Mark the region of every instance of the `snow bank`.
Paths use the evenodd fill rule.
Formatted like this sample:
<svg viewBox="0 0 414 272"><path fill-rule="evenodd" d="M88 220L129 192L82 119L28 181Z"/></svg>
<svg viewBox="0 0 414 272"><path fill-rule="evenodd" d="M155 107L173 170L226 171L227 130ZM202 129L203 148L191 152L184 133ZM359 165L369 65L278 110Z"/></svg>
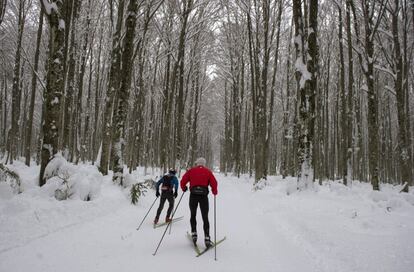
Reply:
<svg viewBox="0 0 414 272"><path fill-rule="evenodd" d="M82 165L76 166L68 162L59 152L48 164L45 170L45 176L47 180L46 184L40 190L49 196L55 196L57 200L74 199L79 199L88 201L97 197L100 191L100 184L103 177L100 172L98 172L96 166L86 165Z"/></svg>
<svg viewBox="0 0 414 272"><path fill-rule="evenodd" d="M41 187L37 186L39 166L28 167L19 162L15 162L10 168L19 173L22 178L23 193L16 195L12 194L0 185L0 255L12 249L24 246L42 237L48 236L61 230L88 222L130 205L122 188L113 184L110 176L103 177L93 165L73 165L61 157L57 157L47 170L49 177L46 184ZM65 201L60 201L55 198L56 189L62 188L62 180L58 175L62 176L69 175L68 182L72 189L70 198ZM89 201L84 201L89 197Z"/></svg>

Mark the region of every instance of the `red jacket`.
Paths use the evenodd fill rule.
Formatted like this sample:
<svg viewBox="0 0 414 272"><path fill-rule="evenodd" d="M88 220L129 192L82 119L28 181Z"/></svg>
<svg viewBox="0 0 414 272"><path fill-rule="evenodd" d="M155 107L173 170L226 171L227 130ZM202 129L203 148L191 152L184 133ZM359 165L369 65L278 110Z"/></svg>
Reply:
<svg viewBox="0 0 414 272"><path fill-rule="evenodd" d="M190 183L190 189L195 186L206 186L210 185L213 195L217 195L217 182L212 172L207 168L203 166L197 166L190 169L185 173L180 182L180 185L183 191L189 181Z"/></svg>

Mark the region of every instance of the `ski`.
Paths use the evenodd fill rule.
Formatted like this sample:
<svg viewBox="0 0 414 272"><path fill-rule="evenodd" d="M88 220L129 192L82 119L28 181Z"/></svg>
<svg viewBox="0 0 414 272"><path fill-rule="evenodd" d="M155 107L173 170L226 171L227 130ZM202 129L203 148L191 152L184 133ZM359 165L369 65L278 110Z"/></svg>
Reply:
<svg viewBox="0 0 414 272"><path fill-rule="evenodd" d="M187 237L188 237L190 241L193 246L194 250L196 251L197 255L201 253L201 251L196 243L193 242L191 234L187 232Z"/></svg>
<svg viewBox="0 0 414 272"><path fill-rule="evenodd" d="M193 246L193 247L197 254L196 257L198 257L202 255L209 250L212 249L217 246L221 243L227 238L225 237L220 240L216 242L218 243L212 243L214 244L210 247L206 248L202 250L201 250L195 242L194 244L190 233L187 232L187 237L188 237L190 241Z"/></svg>
<svg viewBox="0 0 414 272"><path fill-rule="evenodd" d="M197 257L201 256L202 255L208 251L208 250L212 249L217 246L221 243L227 238L225 237L220 240L216 242L218 243L212 243L214 244L210 247L206 248L198 253L196 256Z"/></svg>
<svg viewBox="0 0 414 272"><path fill-rule="evenodd" d="M157 228L165 225L169 223L169 222L163 222L165 223L154 224L154 228ZM182 220L184 216L179 217L175 218L170 222L173 223L181 220Z"/></svg>

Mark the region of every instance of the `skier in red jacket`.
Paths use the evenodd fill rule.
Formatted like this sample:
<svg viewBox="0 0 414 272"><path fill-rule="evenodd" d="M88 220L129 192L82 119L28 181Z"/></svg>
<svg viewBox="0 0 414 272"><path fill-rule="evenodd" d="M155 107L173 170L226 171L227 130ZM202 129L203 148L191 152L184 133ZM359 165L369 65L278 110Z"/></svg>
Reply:
<svg viewBox="0 0 414 272"><path fill-rule="evenodd" d="M195 162L196 166L188 170L183 176L180 183L181 189L185 192L187 189L187 183L190 182L190 192L189 205L191 213L190 224L191 222L191 233L194 244L196 243L197 239L196 217L197 209L199 203L202 216L205 241L206 247L211 247L212 244L209 233L209 226L208 213L209 209L208 192L209 194L208 186L210 185L213 195L217 195L217 182L212 172L206 167L205 168L206 160L203 158L198 158Z"/></svg>

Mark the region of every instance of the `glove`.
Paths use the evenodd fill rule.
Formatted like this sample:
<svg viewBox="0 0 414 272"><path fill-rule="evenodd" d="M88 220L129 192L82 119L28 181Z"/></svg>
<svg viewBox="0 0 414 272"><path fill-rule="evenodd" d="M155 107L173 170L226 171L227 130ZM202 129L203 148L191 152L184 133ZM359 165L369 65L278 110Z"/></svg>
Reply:
<svg viewBox="0 0 414 272"><path fill-rule="evenodd" d="M156 197L159 197L160 195L159 191L156 191Z"/></svg>
<svg viewBox="0 0 414 272"><path fill-rule="evenodd" d="M188 190L187 186L186 186L182 188L184 193L185 192Z"/></svg>
<svg viewBox="0 0 414 272"><path fill-rule="evenodd" d="M177 198L178 194L176 190L174 193L174 198Z"/></svg>

